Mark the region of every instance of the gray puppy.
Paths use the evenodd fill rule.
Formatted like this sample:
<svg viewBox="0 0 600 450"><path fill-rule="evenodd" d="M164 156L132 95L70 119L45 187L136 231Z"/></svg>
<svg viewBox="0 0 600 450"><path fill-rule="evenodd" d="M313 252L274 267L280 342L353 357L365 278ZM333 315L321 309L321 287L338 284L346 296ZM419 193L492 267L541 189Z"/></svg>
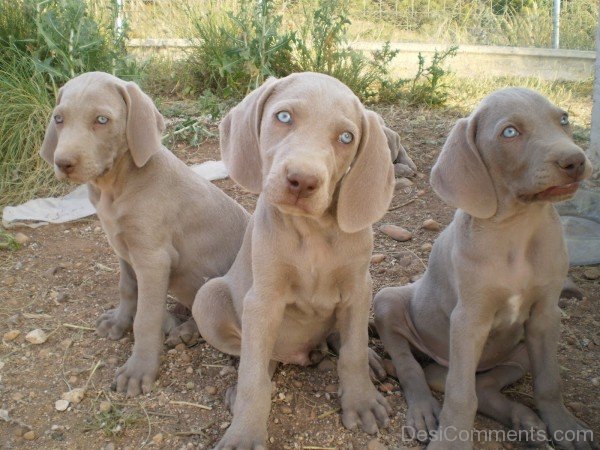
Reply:
<svg viewBox="0 0 600 450"><path fill-rule="evenodd" d="M486 98L468 118L459 120L451 132L431 174L431 185L442 199L458 209L452 222L440 235L433 246L427 270L421 279L408 286L382 289L375 298L375 322L386 349L391 356L408 403L408 424L418 432L437 431L438 437L429 444L429 449L469 449L473 443L454 439L462 430L471 430L477 410L514 429L531 431L534 439L543 436L547 427L550 437L563 449L589 449L594 447L590 431L565 408L561 395L557 349L560 326L559 295L569 266L560 221L552 203L569 198L576 192L580 181L590 176L591 166L583 151L573 142L567 113L534 91L512 88L496 92ZM529 370L533 373L535 402L539 416L527 407L504 396L501 389L519 379ZM441 411L428 386L445 391L445 401ZM427 356L436 362L423 371L414 354Z"/></svg>
<svg viewBox="0 0 600 450"><path fill-rule="evenodd" d="M223 275L228 271L239 250L249 215L236 203L210 182L196 174L161 144L161 134L164 129L163 119L150 98L134 83L126 82L106 73L93 72L81 75L71 80L60 90L41 150L41 156L53 167L58 178L88 184L91 200L110 243L120 260L119 307L105 313L98 319L96 332L101 336L118 339L133 325L135 341L132 355L116 374L116 390L132 395L148 392L157 376L163 342L163 331L169 333L168 344L187 342L198 334L193 318L179 326L166 312L167 292L170 288L180 303L190 309L197 291L207 279Z"/></svg>

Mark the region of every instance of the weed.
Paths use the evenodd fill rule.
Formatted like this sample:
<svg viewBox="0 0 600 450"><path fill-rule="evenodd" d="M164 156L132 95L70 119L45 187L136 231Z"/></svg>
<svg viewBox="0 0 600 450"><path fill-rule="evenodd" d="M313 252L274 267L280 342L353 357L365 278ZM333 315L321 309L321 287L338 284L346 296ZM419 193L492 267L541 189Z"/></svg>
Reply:
<svg viewBox="0 0 600 450"><path fill-rule="evenodd" d="M35 63L32 59L16 53L13 58L0 61L0 205L14 204L30 198L39 193L54 194L62 190L60 185L56 182L51 167L38 155L43 139L46 125L54 104L54 96L47 88L43 75L35 70Z"/></svg>
<svg viewBox="0 0 600 450"><path fill-rule="evenodd" d="M448 97L448 93L449 85L447 81L449 71L442 66L448 58L455 56L458 49L456 45L444 51L435 51L430 64L426 66L426 61L420 52L418 56L419 61L417 73L410 83L410 89L407 96L410 103L415 104L425 104L431 106L439 106L444 104Z"/></svg>
<svg viewBox="0 0 600 450"><path fill-rule="evenodd" d="M128 427L142 420L142 416L137 412L124 408L113 403L109 411L103 412L95 412L92 418L88 418L83 429L84 432L102 430L106 436L110 437L120 435Z"/></svg>
<svg viewBox="0 0 600 450"><path fill-rule="evenodd" d="M212 2L208 10L190 9L195 46L189 57L189 61L195 72L199 92L209 89L221 98L239 97L259 86L268 76L283 76L291 71L291 45L295 33L284 31L282 26L283 16L275 11L275 0L263 0L255 2L250 0L241 0L236 10L224 11Z"/></svg>
<svg viewBox="0 0 600 450"><path fill-rule="evenodd" d="M13 235L4 230L5 229L0 228L0 250L6 249L9 250L18 250L22 245L17 241Z"/></svg>

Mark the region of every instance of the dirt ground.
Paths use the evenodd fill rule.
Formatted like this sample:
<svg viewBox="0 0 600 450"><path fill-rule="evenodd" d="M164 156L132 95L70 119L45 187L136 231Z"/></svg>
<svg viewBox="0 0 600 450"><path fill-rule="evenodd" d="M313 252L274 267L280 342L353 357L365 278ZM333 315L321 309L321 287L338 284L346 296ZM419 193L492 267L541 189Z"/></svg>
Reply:
<svg viewBox="0 0 600 450"><path fill-rule="evenodd" d="M115 370L127 360L132 348L132 334L117 342L97 337L93 332L96 316L118 304L118 263L95 216L74 223L10 230L26 234L30 240L18 251L0 251L0 335L18 329L20 336L0 344L0 407L8 412L8 420L0 418L0 448L91 448L116 449L148 447L157 448L212 448L232 420L222 401L226 389L236 381L235 360L202 343L190 348L165 349L155 391L143 397L127 398L110 390ZM387 123L400 132L404 144L420 170L412 186L397 190L389 212L381 222L400 225L415 233L411 242L397 243L375 228L375 252L386 255L382 262L371 266L376 291L386 286L404 284L425 270L429 251L426 244L432 244L438 233L421 229L424 220L431 218L446 226L454 214L430 189L427 176L448 132L459 113L412 108L408 110L389 107L382 111ZM273 400L268 426L271 449L364 449L373 438L360 431L348 432L340 422L337 376L330 363L317 367L282 366L275 374ZM586 293L584 301L562 299L563 316L559 358L562 371L565 403L600 436L600 283L585 280L582 267L570 270L573 278ZM417 442L401 439L401 428L405 422L406 404L396 379L389 378L380 386L394 410L391 425L375 438L390 448L420 448ZM190 164L218 158L218 144L214 138L197 147L175 152ZM239 189L230 179L215 183L251 211L257 198ZM75 388L86 388L83 400L61 412L54 407L63 393ZM532 406L531 385L528 377L507 390L508 395ZM40 345L28 344L24 335L39 327L49 334L48 341ZM500 425L479 415L476 422L477 429L503 429ZM477 448L494 449L523 448L511 443L477 444ZM383 354L380 341L372 339L371 345Z"/></svg>

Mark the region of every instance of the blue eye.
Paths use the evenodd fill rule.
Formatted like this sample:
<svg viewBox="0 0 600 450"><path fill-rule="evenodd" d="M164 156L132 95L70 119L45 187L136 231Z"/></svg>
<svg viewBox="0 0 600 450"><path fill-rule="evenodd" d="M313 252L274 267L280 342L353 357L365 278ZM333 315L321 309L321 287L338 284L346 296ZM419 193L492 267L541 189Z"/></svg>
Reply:
<svg viewBox="0 0 600 450"><path fill-rule="evenodd" d="M338 139L341 143L348 144L352 142L354 137L352 133L346 131L346 132L343 133L339 135Z"/></svg>
<svg viewBox="0 0 600 450"><path fill-rule="evenodd" d="M287 111L281 111L277 113L276 116L279 121L283 123L290 123L291 121L291 114Z"/></svg>
<svg viewBox="0 0 600 450"><path fill-rule="evenodd" d="M513 138L519 135L520 134L517 130L517 129L511 126L510 126L508 127L507 127L503 130L502 135L507 138Z"/></svg>
<svg viewBox="0 0 600 450"><path fill-rule="evenodd" d="M570 124L569 117L567 114L564 114L561 118L560 122L562 126L563 125L568 125Z"/></svg>
<svg viewBox="0 0 600 450"><path fill-rule="evenodd" d="M105 116L98 116L97 118L97 122L101 124L105 124L110 120Z"/></svg>
<svg viewBox="0 0 600 450"><path fill-rule="evenodd" d="M64 119L62 115L56 114L54 117L54 119L55 123L60 124L64 122Z"/></svg>

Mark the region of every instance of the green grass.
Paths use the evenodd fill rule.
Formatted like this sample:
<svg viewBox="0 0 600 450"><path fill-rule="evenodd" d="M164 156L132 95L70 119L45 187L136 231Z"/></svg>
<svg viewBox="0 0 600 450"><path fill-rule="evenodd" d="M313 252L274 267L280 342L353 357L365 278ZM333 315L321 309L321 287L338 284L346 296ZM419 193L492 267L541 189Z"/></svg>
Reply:
<svg viewBox="0 0 600 450"><path fill-rule="evenodd" d="M43 76L34 69L34 63L30 58L16 59L0 62L0 206L19 203L40 194L52 194L61 192L61 185L55 181L52 169L38 154L45 132L45 128L54 104L54 98L47 88Z"/></svg>

